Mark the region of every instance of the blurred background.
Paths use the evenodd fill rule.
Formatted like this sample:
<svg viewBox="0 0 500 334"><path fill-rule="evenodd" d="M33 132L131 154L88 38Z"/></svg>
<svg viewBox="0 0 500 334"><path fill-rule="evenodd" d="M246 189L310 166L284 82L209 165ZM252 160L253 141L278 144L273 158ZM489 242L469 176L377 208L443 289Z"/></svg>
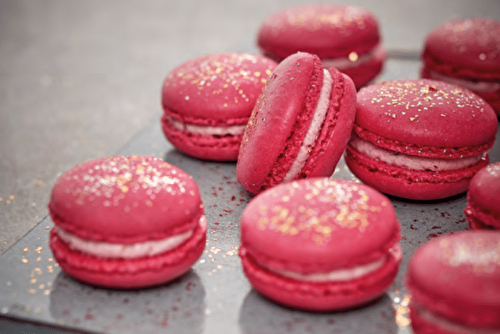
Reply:
<svg viewBox="0 0 500 334"><path fill-rule="evenodd" d="M256 53L255 38L260 22L270 13L304 1L278 0L254 0L240 1L218 0L203 1L191 0L92 0L78 1L56 0L0 0L0 254L10 247L48 214L46 207L52 185L62 172L88 159L117 153L151 122L158 122L161 113L160 90L162 82L168 71L185 60L202 54L223 51L240 51ZM384 45L391 55L417 61L426 34L437 25L453 18L471 16L487 16L500 19L500 0L422 0L418 1L360 0L342 2L365 7L378 16Z"/></svg>

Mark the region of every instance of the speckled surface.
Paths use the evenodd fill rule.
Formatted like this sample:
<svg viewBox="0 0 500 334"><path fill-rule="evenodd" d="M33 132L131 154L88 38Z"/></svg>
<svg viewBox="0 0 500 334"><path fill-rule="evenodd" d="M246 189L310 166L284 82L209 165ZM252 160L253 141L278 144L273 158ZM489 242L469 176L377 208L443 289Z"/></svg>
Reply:
<svg viewBox="0 0 500 334"><path fill-rule="evenodd" d="M460 196L438 202L392 201L402 225L404 260L398 278L386 295L375 303L352 311L333 314L315 314L293 311L271 303L252 290L242 273L237 252L239 241L238 218L250 197L235 180L235 164L201 162L178 153L162 136L159 120L161 114L160 95L161 84L168 71L188 59L202 54L223 51L256 52L255 33L262 19L270 12L299 1L270 1L258 0L240 3L219 0L207 2L187 1L89 1L81 2L21 0L0 2L0 155L0 292L0 332L14 333L24 331L47 333L53 329L39 325L64 326L67 332L80 331L109 332L180 332L179 328L192 333L259 333L270 331L277 333L311 332L354 333L409 333L407 308L408 298L402 280L408 257L419 244L447 232L465 228L465 196ZM52 225L46 207L51 187L63 172L85 160L118 153L123 154L152 154L178 166L193 176L200 186L209 224L208 244L203 255L188 275L169 285L137 292L122 292L97 289L77 283L63 274L55 264L47 244L48 232ZM465 15L486 15L500 18L500 7L497 0L467 1L383 2L366 0L355 2L373 11L380 19L384 42L392 58L383 74L384 79L417 78L419 63L416 59L426 33L444 20ZM352 177L341 161L335 176L347 179ZM491 151L492 161L500 161L500 148L497 142Z"/></svg>

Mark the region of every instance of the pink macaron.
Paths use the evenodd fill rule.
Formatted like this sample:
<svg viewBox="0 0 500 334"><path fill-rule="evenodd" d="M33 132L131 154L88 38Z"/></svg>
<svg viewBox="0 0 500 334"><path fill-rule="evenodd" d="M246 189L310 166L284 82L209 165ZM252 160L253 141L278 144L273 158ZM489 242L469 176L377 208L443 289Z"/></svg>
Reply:
<svg viewBox="0 0 500 334"><path fill-rule="evenodd" d="M500 116L500 20L484 17L472 17L470 18L461 18L446 22L434 28L426 37L422 58L424 65L421 72L422 77L444 81L467 88L483 98L495 109Z"/></svg>
<svg viewBox="0 0 500 334"><path fill-rule="evenodd" d="M263 56L237 52L223 52L214 54L204 55L187 61L179 65L170 71L164 81L162 91L162 104L164 112L161 120L163 131L166 137L177 149L186 154L197 158L218 161L236 161L243 132L256 101L267 79L277 64L273 61Z"/></svg>
<svg viewBox="0 0 500 334"><path fill-rule="evenodd" d="M246 207L241 217L241 244L239 251L245 275L256 290L273 301L294 308L318 311L329 311L355 307L373 300L382 295L393 281L397 273L402 256L400 244L400 226L391 202L382 194L367 186L348 181L325 178L311 178L280 185L259 194Z"/></svg>
<svg viewBox="0 0 500 334"><path fill-rule="evenodd" d="M378 21L374 14L363 8L357 6L331 3L315 3L295 6L284 9L270 15L264 19L258 31L257 44L264 54L279 61L296 52L306 52L318 55L326 68L333 67L350 76L358 89L371 81L381 72L387 54L381 43Z"/></svg>
<svg viewBox="0 0 500 334"><path fill-rule="evenodd" d="M87 161L74 167L63 174L57 181L52 190L48 207L54 226L50 233L50 246L55 258L62 269L76 279L93 285L116 288L139 288L165 283L187 272L200 256L205 248L207 224L198 186L190 176L178 168L155 157L143 156L112 156Z"/></svg>
<svg viewBox="0 0 500 334"><path fill-rule="evenodd" d="M445 235L427 242L416 250L410 259L406 275L406 284L411 295L410 310L410 315L412 327L415 334L487 334L500 333L500 233L493 231L462 231L457 233Z"/></svg>
<svg viewBox="0 0 500 334"><path fill-rule="evenodd" d="M356 118L352 136L346 151L346 162L350 170L363 182L387 194L407 199L426 200L441 199L465 192L473 175L489 162L487 150L493 146L498 125L497 118L492 108L480 97L465 89L443 82L425 79L402 79L384 82L366 87L359 91Z"/></svg>
<svg viewBox="0 0 500 334"><path fill-rule="evenodd" d="M297 53L284 59L274 71L259 97L244 133L236 168L237 181L248 191L255 194L280 183L308 177L331 175L347 144L355 117L356 93L353 82L349 77L333 68L325 71L318 56L306 53Z"/></svg>
<svg viewBox="0 0 500 334"><path fill-rule="evenodd" d="M464 211L469 223L470 229L493 229L500 230L500 161L487 166L476 173L471 181L467 195L468 202Z"/></svg>

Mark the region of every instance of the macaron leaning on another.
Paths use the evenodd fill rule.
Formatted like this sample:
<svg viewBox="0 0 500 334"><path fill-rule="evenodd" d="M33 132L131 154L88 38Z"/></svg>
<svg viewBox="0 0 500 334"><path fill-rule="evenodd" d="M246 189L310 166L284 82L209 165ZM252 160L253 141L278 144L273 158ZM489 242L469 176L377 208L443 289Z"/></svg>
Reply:
<svg viewBox="0 0 500 334"><path fill-rule="evenodd" d="M165 78L162 89L162 104L164 112L161 120L163 131L166 137L177 149L186 154L197 158L218 161L236 161L243 132L256 101L268 77L277 64L272 60L262 56L238 52L223 52L201 56L189 60L172 69Z"/></svg>
<svg viewBox="0 0 500 334"><path fill-rule="evenodd" d="M87 161L74 167L63 174L54 185L48 207L54 226L50 233L50 247L59 266L71 276L81 281L94 285L115 288L141 288L165 283L187 272L201 255L205 247L207 224L198 186L190 176L178 168L154 157L144 156L111 156Z"/></svg>
<svg viewBox="0 0 500 334"><path fill-rule="evenodd" d="M468 202L464 211L471 229L491 229L500 230L500 162L496 162L485 167L475 174L471 181L467 195Z"/></svg>
<svg viewBox="0 0 500 334"><path fill-rule="evenodd" d="M444 81L461 86L470 90L482 97L495 109L496 113L500 116L500 21L492 18L482 17L471 17L469 18L461 18L446 22L434 28L426 37L422 58L424 65L421 72L422 77Z"/></svg>
<svg viewBox="0 0 500 334"><path fill-rule="evenodd" d="M314 311L328 311L345 309L362 305L381 296L391 284L397 274L402 255L400 244L400 226L391 202L379 192L365 185L348 181L325 178L310 178L279 185L256 196L245 209L240 219L241 233L241 244L239 251L244 272L253 287L263 295L280 304L295 308Z"/></svg>
<svg viewBox="0 0 500 334"><path fill-rule="evenodd" d="M415 334L489 334L500 333L500 233L493 231L461 231L456 233L444 235L427 242L418 248L410 258L406 275L406 285L411 296L410 309L411 325Z"/></svg>
<svg viewBox="0 0 500 334"><path fill-rule="evenodd" d="M463 88L443 82L425 79L399 79L372 85L361 89L358 93L356 119L351 138L346 151L346 163L351 171L363 182L387 194L407 199L422 200L436 200L459 194L467 191L469 183L475 173L488 164L489 158L487 151L493 145L498 125L497 118L492 108L482 98Z"/></svg>
<svg viewBox="0 0 500 334"><path fill-rule="evenodd" d="M306 53L296 53L282 61L274 71L258 99L244 133L236 168L237 180L245 189L254 194L281 183L308 177L331 176L345 148L351 132L355 116L356 92L352 80L346 75L333 68L326 70L317 56Z"/></svg>
<svg viewBox="0 0 500 334"><path fill-rule="evenodd" d="M257 39L257 44L264 54L279 61L296 52L306 52L318 55L326 68L333 67L350 76L358 89L371 81L381 72L386 56L386 52L381 43L378 21L374 14L362 7L350 5L331 3L313 3L289 7L271 14L264 19L259 28Z"/></svg>

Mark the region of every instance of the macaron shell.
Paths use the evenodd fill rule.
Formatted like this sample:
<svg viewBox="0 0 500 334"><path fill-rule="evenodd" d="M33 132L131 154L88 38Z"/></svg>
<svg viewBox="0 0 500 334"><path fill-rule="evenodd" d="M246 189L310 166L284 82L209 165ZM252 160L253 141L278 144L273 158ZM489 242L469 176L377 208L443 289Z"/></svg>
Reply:
<svg viewBox="0 0 500 334"><path fill-rule="evenodd" d="M498 121L494 111L485 101L468 90L442 82L425 79L399 79L376 84L362 88L358 93L358 100L355 124L372 134L395 144L388 149L397 149L403 153L407 153L405 148L410 145L416 146L414 152L427 147L429 152L435 152L443 151L443 157L449 157L451 151L447 148L466 148L480 153L492 146L498 126ZM467 132L467 136L461 135Z"/></svg>
<svg viewBox="0 0 500 334"><path fill-rule="evenodd" d="M468 194L468 199L470 203L481 210L497 216L500 221L500 161L487 166L479 171L473 178L471 182Z"/></svg>
<svg viewBox="0 0 500 334"><path fill-rule="evenodd" d="M381 296L384 292L392 283L398 271L399 263L391 258L381 269L376 271L368 276L351 281L322 283L310 283L286 278L272 273L255 264L249 256L244 253L240 253L243 269L246 276L256 290L273 300L285 305L295 308L313 311L325 311L338 310L350 308L364 304Z"/></svg>
<svg viewBox="0 0 500 334"><path fill-rule="evenodd" d="M74 167L63 174L56 182L52 190L49 205L49 212L55 224L84 239L121 243L134 243L143 241L160 239L194 229L204 211L198 187L194 180L182 170L155 157L139 156L112 156L87 161Z"/></svg>
<svg viewBox="0 0 500 334"><path fill-rule="evenodd" d="M307 4L291 7L275 13L265 18L259 30L257 44L266 53L282 59L298 51L316 54L321 58L347 57L353 51L360 55L374 48L379 42L378 23L374 15L364 8L339 4Z"/></svg>
<svg viewBox="0 0 500 334"><path fill-rule="evenodd" d="M242 139L242 135L224 136L212 136L192 134L175 128L167 121L165 117L161 118L163 132L172 145L182 152L190 156L200 159L216 161L235 161L237 158Z"/></svg>
<svg viewBox="0 0 500 334"><path fill-rule="evenodd" d="M241 244L258 262L268 266L304 273L319 272L328 272L341 268L348 268L375 261L386 255L391 247L399 242L399 224L393 207L388 199L378 192L364 185L345 181L326 178L311 178L276 186L259 195L250 202L241 216Z"/></svg>
<svg viewBox="0 0 500 334"><path fill-rule="evenodd" d="M431 240L417 249L410 260L407 271L407 285L412 295L412 302L425 308L438 315L463 325L500 330L500 259L498 255L500 251L500 233L492 231L463 231Z"/></svg>
<svg viewBox="0 0 500 334"><path fill-rule="evenodd" d="M430 57L435 58L437 62L442 62L443 64L438 70L442 73L453 73L458 76L485 78L500 78L500 21L491 18L481 17L473 17L471 18L461 18L446 22L433 29L427 36L424 49L424 59L427 61ZM448 69L444 68L448 65Z"/></svg>
<svg viewBox="0 0 500 334"><path fill-rule="evenodd" d="M222 52L218 53L205 55L186 61L170 71L164 81L162 89L162 104L164 109L168 109L172 113L176 113L179 118L189 123L205 125L219 125L234 124L239 118L239 124L245 124L259 94L272 71L278 65L274 61L262 56L238 52Z"/></svg>
<svg viewBox="0 0 500 334"><path fill-rule="evenodd" d="M168 252L149 257L133 259L108 259L95 257L70 249L57 235L53 229L50 233L49 244L57 262L63 270L71 276L86 283L99 286L106 287L126 289L147 287L165 283L187 272L202 254L206 243L206 226L197 226L192 237L178 247Z"/></svg>
<svg viewBox="0 0 500 334"><path fill-rule="evenodd" d="M258 99L244 133L237 162L236 174L239 182L249 191L253 193L259 193L269 174L284 151L289 138L294 132L296 124L300 127L301 133L295 133L297 135L304 135L311 120L310 114L303 113L304 103L316 103L321 88L323 75L323 68L318 57L304 53L298 53L289 57L280 63L273 73ZM300 146L303 138L297 138L298 142L290 146L285 158L294 157ZM303 122L298 121L300 113ZM278 166L282 169L287 170L285 166ZM282 178L285 174L277 176ZM304 101L309 96L308 101Z"/></svg>

